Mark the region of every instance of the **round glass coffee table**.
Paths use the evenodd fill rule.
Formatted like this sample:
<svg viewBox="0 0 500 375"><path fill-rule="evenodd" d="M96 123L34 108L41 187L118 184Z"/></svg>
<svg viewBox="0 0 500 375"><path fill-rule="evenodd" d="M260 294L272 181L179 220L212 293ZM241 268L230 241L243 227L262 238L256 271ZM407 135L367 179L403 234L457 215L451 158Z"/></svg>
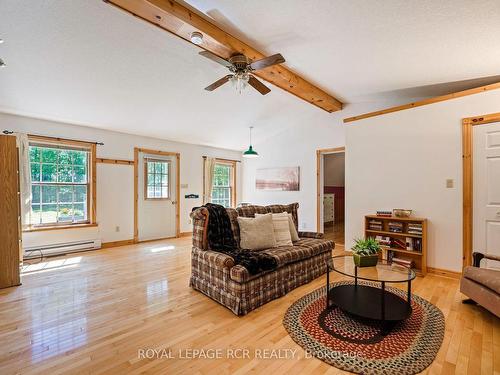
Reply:
<svg viewBox="0 0 500 375"><path fill-rule="evenodd" d="M330 257L327 263L327 296L326 309L339 308L350 315L375 320L382 322L382 333L386 335L397 322L407 319L412 314L411 299L411 282L416 276L415 272L410 268L380 259L377 265L372 267L357 267L354 263L352 255ZM330 288L330 274L331 270L354 279L354 283L343 284ZM407 283L407 298L405 299L385 289L387 283ZM372 283L358 283L359 279Z"/></svg>

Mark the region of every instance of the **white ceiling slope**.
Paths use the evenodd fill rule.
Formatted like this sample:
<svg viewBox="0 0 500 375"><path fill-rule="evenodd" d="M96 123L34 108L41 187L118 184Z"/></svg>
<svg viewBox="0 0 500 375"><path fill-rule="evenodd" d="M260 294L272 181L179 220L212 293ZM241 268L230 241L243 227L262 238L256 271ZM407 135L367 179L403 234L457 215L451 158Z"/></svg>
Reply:
<svg viewBox="0 0 500 375"><path fill-rule="evenodd" d="M264 97L251 89L238 96L229 84L211 93L202 89L226 73L225 69L197 55L198 48L98 0L63 1L59 0L0 0L0 37L6 41L0 45L0 57L9 65L0 71L0 111L10 112L136 134L241 150L247 145L248 125L255 125L257 142L283 132L292 120L312 118L328 121L330 115L272 86L272 92ZM204 12L228 31L270 54L282 52L290 68L345 102L353 103L389 100L404 102L409 98L429 96L496 80L500 72L500 0L384 0L377 1L355 0L189 0L189 4Z"/></svg>

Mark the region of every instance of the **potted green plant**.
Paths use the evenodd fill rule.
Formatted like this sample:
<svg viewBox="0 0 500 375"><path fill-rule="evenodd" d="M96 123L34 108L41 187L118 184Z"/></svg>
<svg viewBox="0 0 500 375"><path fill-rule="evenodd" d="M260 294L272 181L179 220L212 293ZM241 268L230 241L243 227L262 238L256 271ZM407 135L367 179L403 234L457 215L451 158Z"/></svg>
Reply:
<svg viewBox="0 0 500 375"><path fill-rule="evenodd" d="M379 243L373 238L369 238L365 239L359 239L355 240L355 244L352 249L353 253L353 259L356 266L361 267L366 267L375 266L378 261L378 254L381 248Z"/></svg>

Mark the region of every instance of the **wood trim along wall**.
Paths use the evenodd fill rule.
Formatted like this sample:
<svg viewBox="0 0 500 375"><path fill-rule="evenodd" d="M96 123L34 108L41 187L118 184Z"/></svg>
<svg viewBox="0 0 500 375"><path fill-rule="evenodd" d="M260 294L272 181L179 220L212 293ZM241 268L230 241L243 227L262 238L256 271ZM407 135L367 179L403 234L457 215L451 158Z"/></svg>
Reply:
<svg viewBox="0 0 500 375"><path fill-rule="evenodd" d="M103 242L101 245L101 249L103 249L117 247L135 244L134 239L127 239L129 240L124 240L108 242Z"/></svg>
<svg viewBox="0 0 500 375"><path fill-rule="evenodd" d="M345 123L356 121L363 119L377 116L385 114L404 110L417 107L453 99L475 94L487 91L495 90L500 88L500 82L498 82L493 84L482 86L458 92L440 96L419 101L389 108L382 110L372 112L352 117L346 118L342 121Z"/></svg>
<svg viewBox="0 0 500 375"><path fill-rule="evenodd" d="M473 126L496 122L500 122L500 112L486 115L466 118L462 119L462 138L463 178L463 267L468 266L472 264L473 241L473 162L472 158L473 152Z"/></svg>
<svg viewBox="0 0 500 375"><path fill-rule="evenodd" d="M316 150L316 183L317 187L316 200L316 218L317 230L319 233L321 226L321 220L320 216L321 204L321 169L321 156L326 154L337 153L345 152L345 147L339 147L335 148L331 148L321 149Z"/></svg>
<svg viewBox="0 0 500 375"><path fill-rule="evenodd" d="M47 226L31 227L23 230L23 232L38 232L42 231L61 230L75 229L92 227L96 227L99 225L96 223L81 223L81 224L59 225L51 226Z"/></svg>
<svg viewBox="0 0 500 375"><path fill-rule="evenodd" d="M130 166L134 165L134 161L130 160L115 159L97 158L96 161L98 163L110 164L121 165L130 165Z"/></svg>
<svg viewBox="0 0 500 375"><path fill-rule="evenodd" d="M174 237L179 237L180 233L180 153L157 150L148 149L135 147L134 150L134 243L145 242L143 241L139 241L138 236L138 190L139 154L140 152L149 154L167 156L175 156L177 164L176 173L176 236ZM168 238L173 238L171 237L165 237Z"/></svg>
<svg viewBox="0 0 500 375"><path fill-rule="evenodd" d="M91 147L91 170L92 176L91 189L92 193L91 212L91 223L96 223L96 216L97 206L96 202L97 190L96 177L97 173L96 156L96 144L92 144Z"/></svg>
<svg viewBox="0 0 500 375"><path fill-rule="evenodd" d="M427 273L428 273L451 278L456 279L460 279L462 274L461 272L454 271L437 268L429 267L427 267Z"/></svg>
<svg viewBox="0 0 500 375"><path fill-rule="evenodd" d="M227 59L236 53L241 53L254 61L265 57L262 53L256 49L223 30L206 16L192 7L186 7L183 3L172 0L104 0L115 6L192 44L190 36L194 31L203 33L203 40L197 47L211 52L223 58ZM328 112L334 112L342 109L342 103L334 97L306 80L302 77L280 64L252 73L260 78L307 102Z"/></svg>
<svg viewBox="0 0 500 375"><path fill-rule="evenodd" d="M192 231L187 231L189 232L181 232L179 235L179 237L188 237L192 236Z"/></svg>
<svg viewBox="0 0 500 375"><path fill-rule="evenodd" d="M134 148L134 235L133 237L134 243L138 243L138 167L139 169L138 160L139 150L138 148Z"/></svg>

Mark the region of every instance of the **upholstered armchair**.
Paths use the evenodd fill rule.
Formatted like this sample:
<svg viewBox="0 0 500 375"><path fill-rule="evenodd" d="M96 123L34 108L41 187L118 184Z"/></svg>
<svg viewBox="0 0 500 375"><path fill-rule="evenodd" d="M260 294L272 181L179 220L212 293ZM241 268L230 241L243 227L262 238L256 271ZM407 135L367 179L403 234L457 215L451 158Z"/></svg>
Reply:
<svg viewBox="0 0 500 375"><path fill-rule="evenodd" d="M462 276L460 286L460 291L470 298L462 302L467 303L476 303L482 306L500 318L500 270L485 268L480 268L481 259L487 259L500 262L500 256L498 256L474 252L473 255L473 266L465 267Z"/></svg>

